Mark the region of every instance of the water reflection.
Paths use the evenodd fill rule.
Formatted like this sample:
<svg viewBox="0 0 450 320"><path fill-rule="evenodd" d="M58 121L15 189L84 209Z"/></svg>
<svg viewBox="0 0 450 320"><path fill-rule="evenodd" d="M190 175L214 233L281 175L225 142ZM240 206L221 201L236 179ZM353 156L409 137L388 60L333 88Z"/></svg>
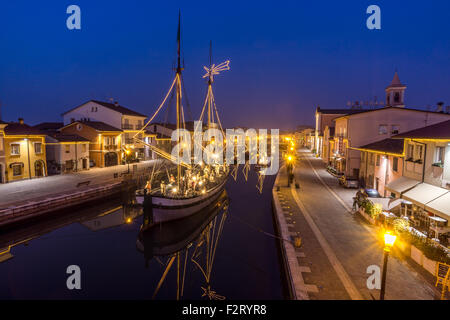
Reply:
<svg viewBox="0 0 450 320"><path fill-rule="evenodd" d="M82 207L77 210L66 210L52 214L44 219L33 221L23 224L18 228L11 229L0 232L0 263L14 257L11 251L11 249L19 245L26 245L33 240L40 238L47 234L70 225L74 223L78 223L92 231L99 231L105 229L119 226L133 221L142 214L142 207L136 204L133 198L133 193L123 193L120 197L112 199L94 207L88 206Z"/></svg>
<svg viewBox="0 0 450 320"><path fill-rule="evenodd" d="M273 226L271 207L271 187L264 189L262 195L251 186L257 185L257 176L249 173L247 182L242 174L236 181L229 179L226 190L217 201L207 208L189 218L174 223L153 225L152 231L143 233L139 228L143 222L142 208L135 204L134 191L110 197L100 201L53 214L45 219L22 224L14 229L0 230L0 299L152 299L222 299L281 299L283 295L275 241L247 224L272 232ZM82 290L68 290L66 286L66 269L71 264L79 265L82 271ZM275 177L269 177L265 183L272 184Z"/></svg>
<svg viewBox="0 0 450 320"><path fill-rule="evenodd" d="M164 223L157 224L139 233L136 245L138 250L144 254L146 268L152 259L157 260L161 275L153 294L154 299L165 282L170 270L175 268L176 286L174 294L177 300L183 297L186 278L190 276L189 270L201 273L204 283L199 284L203 292L202 296L211 299L225 299L211 288L211 277L217 248L228 213L229 198L225 189L217 200L202 210L186 218ZM189 263L195 268L189 268Z"/></svg>

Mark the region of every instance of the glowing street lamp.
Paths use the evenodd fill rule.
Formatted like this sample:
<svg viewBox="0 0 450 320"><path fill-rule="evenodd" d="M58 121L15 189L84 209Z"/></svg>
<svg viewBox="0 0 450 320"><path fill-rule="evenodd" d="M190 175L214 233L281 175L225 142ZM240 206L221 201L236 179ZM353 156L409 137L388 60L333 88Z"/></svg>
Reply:
<svg viewBox="0 0 450 320"><path fill-rule="evenodd" d="M293 170L293 166L292 161L293 161L293 157L292 155L288 155L286 156L287 162L287 166L286 166L288 178L288 187L290 187L291 178Z"/></svg>
<svg viewBox="0 0 450 320"><path fill-rule="evenodd" d="M392 234L389 232L388 232L384 234L385 247L385 251L389 252L390 250L393 246L397 237L397 236Z"/></svg>
<svg viewBox="0 0 450 320"><path fill-rule="evenodd" d="M384 235L384 244L385 242L384 251L384 258L382 276L382 280L380 294L380 300L384 300L386 281L387 266L389 254L391 250L391 249L394 245L397 236L388 231Z"/></svg>
<svg viewBox="0 0 450 320"><path fill-rule="evenodd" d="M126 149L125 151L126 155L126 161L128 165L128 172L126 173L130 173L129 158L130 153L131 153L130 149Z"/></svg>

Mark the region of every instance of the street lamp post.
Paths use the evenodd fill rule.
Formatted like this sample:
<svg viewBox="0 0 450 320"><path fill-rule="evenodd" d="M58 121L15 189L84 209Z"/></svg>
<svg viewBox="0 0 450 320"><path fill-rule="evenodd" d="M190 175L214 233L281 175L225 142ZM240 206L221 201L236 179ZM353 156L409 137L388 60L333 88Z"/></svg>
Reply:
<svg viewBox="0 0 450 320"><path fill-rule="evenodd" d="M127 172L129 175L130 171L130 168L129 163L130 165L129 160L130 151L128 148L126 151L126 161L128 166L128 170Z"/></svg>
<svg viewBox="0 0 450 320"><path fill-rule="evenodd" d="M384 233L384 241L385 243L384 250L383 265L382 278L380 294L380 300L384 300L385 293L386 279L387 269L388 259L390 251L394 244L397 237L389 232Z"/></svg>
<svg viewBox="0 0 450 320"><path fill-rule="evenodd" d="M293 161L293 159L291 155L288 155L287 158L287 164L286 168L287 168L288 187L290 187L291 177L293 169L292 159Z"/></svg>

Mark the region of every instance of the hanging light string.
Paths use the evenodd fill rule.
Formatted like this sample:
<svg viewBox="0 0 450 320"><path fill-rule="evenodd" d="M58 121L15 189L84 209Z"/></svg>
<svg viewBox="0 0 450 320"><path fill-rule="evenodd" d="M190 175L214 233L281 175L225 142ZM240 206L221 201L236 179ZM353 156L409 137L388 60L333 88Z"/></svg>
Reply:
<svg viewBox="0 0 450 320"><path fill-rule="evenodd" d="M167 99L172 91L175 84L176 83L178 78L178 74L177 74L174 79L169 90L166 95L164 99L154 114L140 130L135 134L133 138L135 138L146 129L146 128L156 116L160 110L164 105Z"/></svg>

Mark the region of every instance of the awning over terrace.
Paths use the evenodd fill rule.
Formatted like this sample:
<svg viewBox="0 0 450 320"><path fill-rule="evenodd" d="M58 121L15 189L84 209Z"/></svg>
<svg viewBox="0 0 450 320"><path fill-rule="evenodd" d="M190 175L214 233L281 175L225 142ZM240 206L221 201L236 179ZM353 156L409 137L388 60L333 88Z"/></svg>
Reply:
<svg viewBox="0 0 450 320"><path fill-rule="evenodd" d="M449 190L425 183L421 183L416 186L402 195L402 199L403 198L410 201L419 206L424 207L430 202L436 200L440 197L449 192Z"/></svg>
<svg viewBox="0 0 450 320"><path fill-rule="evenodd" d="M420 183L420 181L404 177L400 177L388 184L385 188L389 191L395 193L399 196L403 193L411 189Z"/></svg>
<svg viewBox="0 0 450 320"><path fill-rule="evenodd" d="M450 192L447 193L430 202L426 204L425 209L448 220L450 220Z"/></svg>

